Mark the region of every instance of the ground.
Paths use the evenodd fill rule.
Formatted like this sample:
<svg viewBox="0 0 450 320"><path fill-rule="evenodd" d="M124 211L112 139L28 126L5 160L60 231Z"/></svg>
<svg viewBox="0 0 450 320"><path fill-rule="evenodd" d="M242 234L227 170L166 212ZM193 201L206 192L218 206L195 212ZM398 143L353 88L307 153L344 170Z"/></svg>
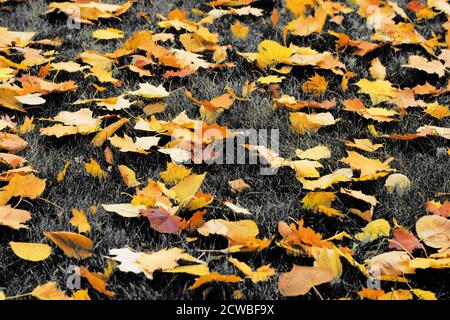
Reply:
<svg viewBox="0 0 450 320"><path fill-rule="evenodd" d="M80 263L67 257L58 249L46 260L40 263L22 261L12 254L8 245L9 241L42 242L46 231L75 230L69 223L71 208L87 210L92 205L127 202L133 190L125 187L116 167L104 181L90 176L84 170L83 163L95 158L105 168L103 149L92 147L89 138L77 135L63 138L41 136L38 129L23 136L30 146L21 153L35 168L39 177L47 179L47 186L40 200L21 202L21 208L32 211L33 217L27 230L16 231L5 228L0 228L0 287L8 296L28 292L38 285L53 280L64 290L69 266L75 264L88 266L91 270L100 271L106 264L105 256L111 248L127 247L142 251L178 246L210 263L210 268L223 274L236 273L225 255L201 250L226 247L226 242L221 238L201 238L193 243L187 243L183 236L159 233L152 229L146 219L129 220L99 209L96 215L89 215L92 231L89 236L95 243L92 258ZM343 230L354 235L367 223L351 214L341 218L332 218L303 209L300 200L307 194L291 169L281 169L274 176L261 176L259 165L192 165L195 173L208 172L202 191L214 194L215 200L208 209L207 218L242 219L223 206L220 201L229 199L252 212L262 236L280 238L277 229L278 221L304 219L306 224L327 237ZM239 90L245 80L253 81L269 73L240 57L236 52L256 52L258 44L265 39L283 42L283 26L294 17L280 2L256 4L265 10L264 17L245 17L226 16L216 20L210 29L220 34L220 43L232 45L228 60L236 62L236 67L211 70L201 70L193 76L168 79L155 76L144 80L129 71L116 73L123 83L119 88L112 87L103 97L136 88L139 82L160 83L172 94L165 100L169 108L158 118L169 119L185 110L192 117L198 117L198 109L179 89L185 87L197 98L207 100L224 93L225 86ZM374 217L393 220L413 231L418 218L426 214L424 203L430 199L444 199L436 194L450 191L450 157L437 155L438 148L448 148L448 140L436 136L410 141L379 139L385 146L370 156L383 160L395 156L392 167L409 177L412 187L403 194L387 193L383 179L364 183L364 192L376 196L379 202ZM328 172L344 166L338 160L346 156L345 146L340 139L373 138L366 127L373 122L343 110L340 101L362 96L355 94L358 88L351 83L347 91L343 92L339 84L340 78L330 72L320 72L330 81L329 90L321 99L337 98L337 107L331 113L342 121L337 125L322 129L316 134L298 135L290 129L288 110L272 108L273 101L269 93L255 91L250 101L238 101L218 119L218 123L232 128L280 129L280 155L292 159L295 149L306 149L321 144L332 149L332 157L323 162ZM80 30L68 30L64 15L44 15L49 1L32 0L12 4L12 12L0 12L0 26L16 31L36 31L39 39L60 37L63 41L58 59L69 62L86 49L112 53L121 41L95 41L90 33L98 28L114 27L125 31L126 37L141 29L156 30L157 13L164 15L176 7L186 10L193 8L209 9L198 1L143 1L135 3L121 19L102 20L97 26L82 25ZM108 287L115 292L118 299L231 299L234 290L241 290L245 299L281 299L276 276L265 282L254 284L248 280L235 284L212 284L212 290L186 290L193 283L192 276L156 273L153 280L137 275L115 271L108 282ZM378 56L387 69L387 79L398 87L422 85L425 72L400 67L411 53L425 54L419 46L403 46L397 51L388 45L364 57L357 57L348 50L339 54L339 59L361 78L369 78L368 69L373 58ZM75 80L79 87L78 92L49 95L46 104L28 111L36 119L53 117L61 110L76 111L81 107L70 104L77 99L88 99L96 92L89 84L91 80L78 75L59 74L55 81ZM311 265L311 258L290 256L274 242L267 251L232 254L237 258L255 267L270 263L279 273L291 270L292 264ZM142 155L114 152L116 163L125 164L134 170L140 180L158 179L170 158L157 153ZM345 261L342 278L317 288L323 298L357 298L356 292L367 286L367 279ZM433 291L441 299L450 299L448 271L430 269L417 272L411 279L410 286ZM418 111L412 111L398 123L387 123L376 125L381 132L409 133L426 124L449 127L449 118L441 120L431 118ZM347 15L341 26L327 22L325 28L348 34L353 39L368 39L372 33L367 27L363 19L354 12ZM312 98L300 90L301 83L314 74L313 68L295 68L281 86L281 93L295 96L299 100ZM309 46L320 51L333 51L335 38L323 32L305 37L289 37L289 41L300 46ZM354 243L355 258L359 261L388 250L386 237L367 244ZM415 28L427 38L447 20L444 13L431 20L416 23ZM238 19L249 26L250 32L246 40L233 39L229 26ZM230 192L227 182L242 177L252 188L248 193L236 194ZM72 164L65 179L59 185L55 178L68 159ZM269 21L274 4L280 10L280 22L274 27ZM344 212L353 204L347 199L340 199L333 205ZM408 288L403 283L383 282L382 289ZM150 26L135 14L145 11L153 22ZM3 108L1 112L22 120L24 115ZM312 291L298 299L319 299L318 295ZM450 97L446 94L437 98L441 104L447 105ZM445 76L439 80L433 79L435 84L445 84L449 78ZM91 289L91 298L105 298ZM38 128L46 125L46 121L36 121ZM135 135L129 127L125 132ZM132 110L133 115L139 114L139 110Z"/></svg>

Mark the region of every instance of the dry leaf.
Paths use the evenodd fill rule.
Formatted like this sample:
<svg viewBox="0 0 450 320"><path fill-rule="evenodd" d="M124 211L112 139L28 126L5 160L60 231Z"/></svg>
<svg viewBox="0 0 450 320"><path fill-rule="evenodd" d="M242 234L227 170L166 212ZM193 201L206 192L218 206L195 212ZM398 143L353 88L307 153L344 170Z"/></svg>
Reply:
<svg viewBox="0 0 450 320"><path fill-rule="evenodd" d="M334 279L334 275L331 269L319 267L309 267L294 265L291 271L285 273L281 273L279 279L278 286L280 293L284 296L295 296L304 295L309 292L312 288L321 284L329 282Z"/></svg>
<svg viewBox="0 0 450 320"><path fill-rule="evenodd" d="M51 240L61 249L62 249L67 256L74 258L78 260L89 258L92 254L91 251L93 246L93 242L88 238L82 235L76 233L68 232L44 232L44 235Z"/></svg>
<svg viewBox="0 0 450 320"><path fill-rule="evenodd" d="M77 227L79 233L86 233L90 231L91 227L85 214L83 210L72 209L71 211L73 216L70 220L70 222L73 226Z"/></svg>
<svg viewBox="0 0 450 320"><path fill-rule="evenodd" d="M14 242L11 241L9 244L15 255L22 259L35 262L42 261L48 258L51 253L51 247L46 244L36 243Z"/></svg>

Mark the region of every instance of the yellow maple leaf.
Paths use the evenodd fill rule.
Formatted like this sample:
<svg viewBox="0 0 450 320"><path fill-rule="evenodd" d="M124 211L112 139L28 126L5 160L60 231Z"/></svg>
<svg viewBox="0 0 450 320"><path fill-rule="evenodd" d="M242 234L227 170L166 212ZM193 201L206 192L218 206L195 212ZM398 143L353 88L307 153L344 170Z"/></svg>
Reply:
<svg viewBox="0 0 450 320"><path fill-rule="evenodd" d="M249 28L244 24L239 21L238 20L235 24L231 25L230 29L234 38L241 39L246 39L248 35L249 31Z"/></svg>
<svg viewBox="0 0 450 320"><path fill-rule="evenodd" d="M397 96L398 90L392 86L390 82L386 80L380 80L370 81L366 79L362 79L355 83L360 89L359 89L358 93L363 93L369 95L373 104L375 105L380 103L389 101Z"/></svg>
<svg viewBox="0 0 450 320"><path fill-rule="evenodd" d="M88 163L86 163L84 164L86 172L93 176L93 177L97 177L101 179L105 179L107 176L106 172L103 171L103 170L97 161L93 159L90 159L92 160Z"/></svg>
<svg viewBox="0 0 450 320"><path fill-rule="evenodd" d="M70 220L70 223L74 226L78 228L78 232L83 233L89 232L91 229L91 227L85 214L83 210L78 210L73 208L71 211L73 216Z"/></svg>

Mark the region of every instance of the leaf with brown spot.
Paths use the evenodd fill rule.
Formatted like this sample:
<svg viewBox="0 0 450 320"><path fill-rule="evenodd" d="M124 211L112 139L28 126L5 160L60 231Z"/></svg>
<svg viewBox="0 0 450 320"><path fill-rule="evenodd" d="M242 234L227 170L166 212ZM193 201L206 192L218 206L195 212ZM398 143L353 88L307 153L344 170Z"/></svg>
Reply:
<svg viewBox="0 0 450 320"><path fill-rule="evenodd" d="M79 234L70 232L44 232L44 235L51 240L61 249L62 249L67 256L74 258L78 260L89 258L92 254L91 251L93 247L93 243L91 239Z"/></svg>

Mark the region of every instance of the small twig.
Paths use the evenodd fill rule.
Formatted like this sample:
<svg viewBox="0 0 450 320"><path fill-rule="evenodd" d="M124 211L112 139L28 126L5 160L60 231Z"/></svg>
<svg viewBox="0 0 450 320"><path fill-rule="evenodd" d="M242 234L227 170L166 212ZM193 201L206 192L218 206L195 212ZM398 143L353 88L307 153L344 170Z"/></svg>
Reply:
<svg viewBox="0 0 450 320"><path fill-rule="evenodd" d="M7 300L9 300L16 299L28 296L32 295L31 294L31 292L28 293L20 294L13 296L8 296L4 298Z"/></svg>
<svg viewBox="0 0 450 320"><path fill-rule="evenodd" d="M315 286L312 287L315 292L319 297L321 300L324 300L323 296L322 296Z"/></svg>
<svg viewBox="0 0 450 320"><path fill-rule="evenodd" d="M49 200L45 198L40 197L39 199L44 201L45 202L46 202L58 208L63 211L65 210L64 208Z"/></svg>

